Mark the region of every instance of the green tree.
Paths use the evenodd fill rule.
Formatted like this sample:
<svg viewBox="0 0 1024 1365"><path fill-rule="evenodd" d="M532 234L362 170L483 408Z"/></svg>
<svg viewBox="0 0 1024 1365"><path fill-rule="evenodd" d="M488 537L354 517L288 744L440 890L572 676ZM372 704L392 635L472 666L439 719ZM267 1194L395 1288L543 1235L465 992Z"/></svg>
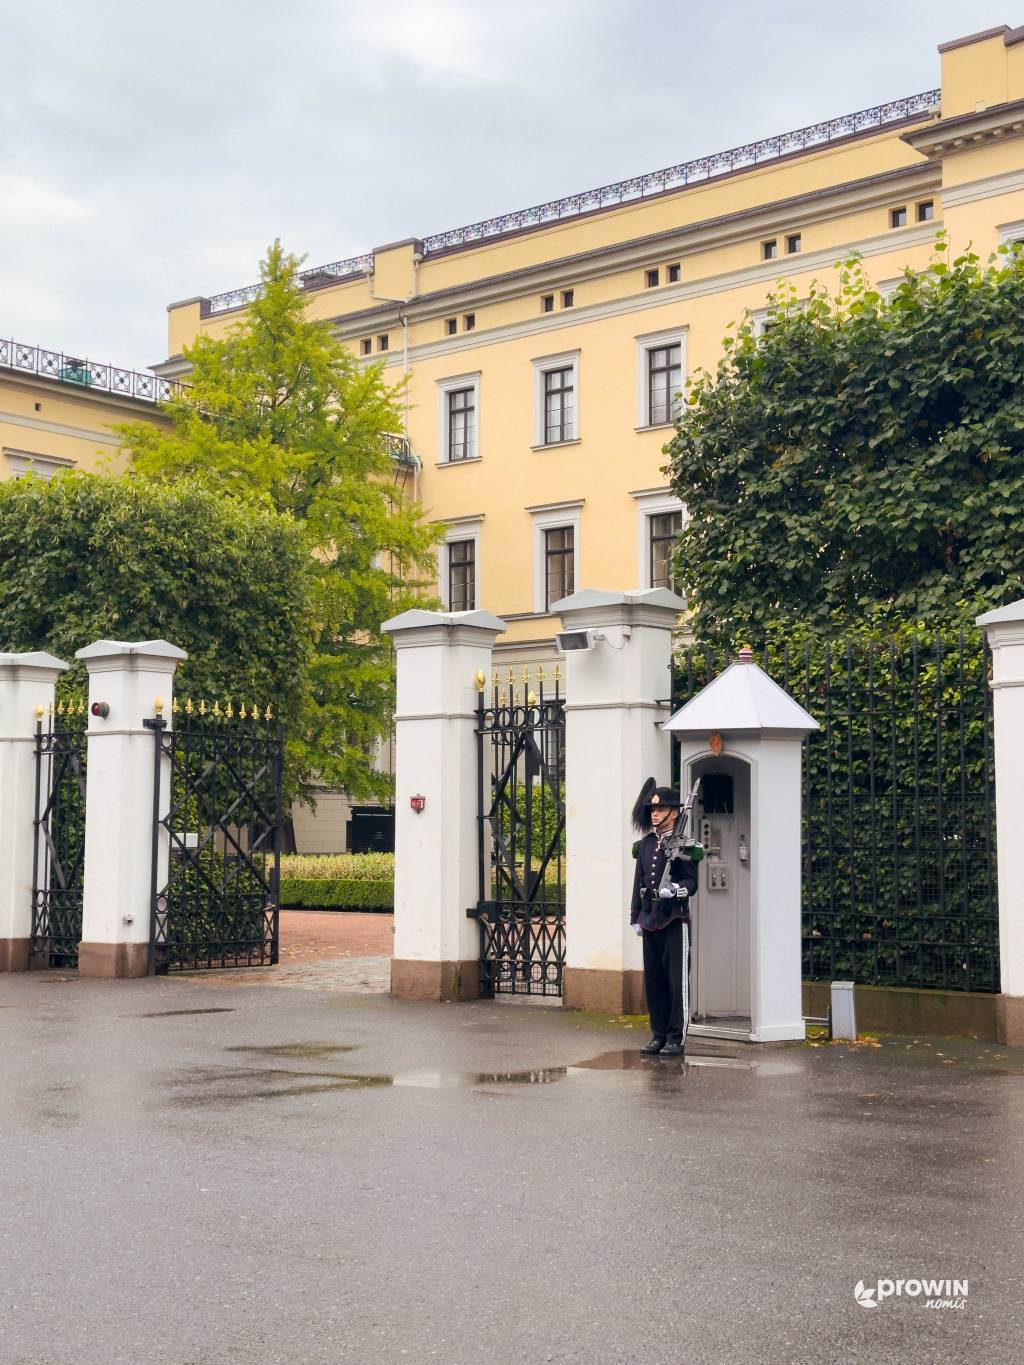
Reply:
<svg viewBox="0 0 1024 1365"><path fill-rule="evenodd" d="M696 376L668 450L673 487L693 514L680 542L679 576L694 609L697 639L763 642L773 627L801 621L820 628L858 620L946 619L956 603L964 614L1024 595L1024 253L1005 251L984 266L970 252L947 264L941 234L935 259L921 274L908 273L888 300L872 288L857 258L844 263L835 297L816 285L805 302L783 287L772 298L768 329L758 338L749 316L731 331L715 373Z"/></svg>
<svg viewBox="0 0 1024 1365"><path fill-rule="evenodd" d="M297 273L301 262L274 242L261 266L261 292L223 339L201 337L184 353L191 366L188 389L166 405L174 426L169 432L141 422L120 428L139 474L166 481L191 476L239 500L262 497L300 523L307 541L316 638L309 674L312 701L294 742L301 771L356 794L385 790L389 780L371 769L374 741L389 730L393 705L393 657L380 623L415 603L422 605L426 578L433 573L436 532L422 522L419 509L397 491L391 434L400 430L402 388L385 385L380 366L363 367L332 334L327 323L309 318ZM283 610L272 576L262 586L268 623Z"/></svg>
<svg viewBox="0 0 1024 1365"><path fill-rule="evenodd" d="M71 663L77 649L97 639L166 639L189 651L175 681L177 696L264 706L268 701L290 730L299 724L308 706L307 669L313 646L306 544L295 522L263 504L243 505L187 481L166 487L132 477L69 473L48 481L32 477L0 483L0 647L11 650L47 649ZM84 686L84 666L74 662L68 682ZM273 583L277 610L266 613L266 584Z"/></svg>

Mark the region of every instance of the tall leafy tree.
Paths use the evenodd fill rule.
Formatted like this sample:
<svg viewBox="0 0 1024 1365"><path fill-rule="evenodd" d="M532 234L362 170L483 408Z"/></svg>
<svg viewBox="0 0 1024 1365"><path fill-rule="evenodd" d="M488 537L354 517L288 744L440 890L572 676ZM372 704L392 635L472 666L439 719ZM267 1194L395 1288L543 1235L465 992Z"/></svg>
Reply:
<svg viewBox="0 0 1024 1365"><path fill-rule="evenodd" d="M835 295L816 285L806 301L781 288L773 298L766 331L758 337L749 317L730 331L716 372L695 377L668 450L673 487L692 513L679 550L679 576L694 609L698 638L763 641L773 628L799 622L818 627L871 619L878 626L910 619L942 620L1024 595L1024 253L1003 251L984 266L970 251L949 263L941 235L934 261L921 273L908 272L889 299L873 288L857 258L844 263Z"/></svg>
<svg viewBox="0 0 1024 1365"><path fill-rule="evenodd" d="M363 367L332 335L327 323L309 318L297 273L302 261L273 243L262 263L260 294L222 340L203 336L184 352L191 366L187 390L169 401L170 432L140 422L121 429L138 474L164 481L192 477L237 499L263 498L301 524L306 538L317 639L309 670L310 702L294 742L299 769L316 780L357 794L385 790L388 779L372 769L373 743L389 729L393 701L393 662L389 643L379 630L383 620L422 600L428 573L432 575L436 535L397 486L391 434L400 431L402 388L385 385L380 366ZM265 609L269 621L281 608L272 579L265 584Z"/></svg>

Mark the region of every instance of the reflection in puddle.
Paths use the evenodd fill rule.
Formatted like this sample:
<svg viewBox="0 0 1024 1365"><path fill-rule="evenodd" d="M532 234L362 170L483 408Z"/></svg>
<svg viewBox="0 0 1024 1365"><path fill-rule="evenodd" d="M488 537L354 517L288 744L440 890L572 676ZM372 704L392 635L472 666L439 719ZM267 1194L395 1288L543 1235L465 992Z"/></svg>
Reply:
<svg viewBox="0 0 1024 1365"><path fill-rule="evenodd" d="M684 1076L697 1069L731 1069L768 1077L800 1073L800 1063L780 1057L738 1055L721 1052L689 1053L680 1060L641 1056L637 1050L618 1050L601 1054L574 1065L517 1071L457 1072L417 1069L386 1074L365 1074L264 1067L212 1067L178 1073L170 1082L173 1105L185 1107L286 1098L336 1091L388 1088L487 1090L503 1086L526 1087L578 1081L604 1072L610 1080L617 1074L637 1073L661 1093L679 1084ZM356 1045L321 1043L295 1043L258 1047L233 1047L225 1051L297 1060L353 1051Z"/></svg>
<svg viewBox="0 0 1024 1365"><path fill-rule="evenodd" d="M234 1012L233 1007L213 1007L198 1009L183 1009L149 1012L133 1015L121 1016L124 1017L158 1018L199 1015L205 1015L226 1012Z"/></svg>

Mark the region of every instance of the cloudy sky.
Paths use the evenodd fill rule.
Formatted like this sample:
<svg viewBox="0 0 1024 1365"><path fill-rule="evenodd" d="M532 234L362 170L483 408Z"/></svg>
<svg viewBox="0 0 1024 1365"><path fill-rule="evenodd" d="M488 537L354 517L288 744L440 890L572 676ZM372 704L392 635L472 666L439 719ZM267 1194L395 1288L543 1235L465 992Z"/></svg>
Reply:
<svg viewBox="0 0 1024 1365"><path fill-rule="evenodd" d="M166 356L166 303L251 283L262 251L275 235L314 266L402 237L422 236L939 85L937 43L998 24L1020 22L1002 0L860 0L855 4L798 0L309 0L178 0L165 6L117 0L0 1L0 335L141 368Z"/></svg>

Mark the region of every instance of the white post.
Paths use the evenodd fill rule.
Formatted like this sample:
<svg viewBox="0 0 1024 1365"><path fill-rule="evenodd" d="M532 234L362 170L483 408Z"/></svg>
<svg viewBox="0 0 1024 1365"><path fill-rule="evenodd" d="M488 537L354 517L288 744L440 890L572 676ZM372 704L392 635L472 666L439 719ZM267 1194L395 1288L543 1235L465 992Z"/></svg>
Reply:
<svg viewBox="0 0 1024 1365"><path fill-rule="evenodd" d="M993 659L994 758L995 764L1000 966L999 1032L1002 1043L1024 1047L1024 837L1024 623L1024 599L976 618L988 637Z"/></svg>
<svg viewBox="0 0 1024 1365"><path fill-rule="evenodd" d="M566 962L562 1003L569 1008L614 1012L640 1012L644 1006L641 944L628 922L635 863L632 856L631 810L645 778L652 775L664 786L670 778L670 742L659 724L669 717L671 688L671 632L686 600L665 589L638 592L580 591L554 605L566 631L590 631L594 648L566 653Z"/></svg>
<svg viewBox="0 0 1024 1365"><path fill-rule="evenodd" d="M103 640L76 652L89 671L89 715L82 941L79 951L79 975L97 977L138 977L148 974L154 817L155 737L142 723L161 709L165 718L171 715L173 679L178 662L188 657L184 651L162 640L135 643ZM158 880L166 871L166 838L158 842ZM92 713L96 705L110 708L106 716ZM169 775L162 773L165 794Z"/></svg>
<svg viewBox="0 0 1024 1365"><path fill-rule="evenodd" d="M478 854L479 850L477 720L478 675L489 681L494 638L506 629L505 622L485 611L446 613L412 610L384 623L382 629L392 637L397 656L395 874L395 938L391 974L391 994L408 999L453 1000L475 998L478 993L479 930L466 911L478 900Z"/></svg>
<svg viewBox="0 0 1024 1365"><path fill-rule="evenodd" d="M28 966L31 935L34 850L34 822L37 817L35 739L37 719L48 714L53 706L56 680L68 665L46 652L0 653L0 972L25 970Z"/></svg>

